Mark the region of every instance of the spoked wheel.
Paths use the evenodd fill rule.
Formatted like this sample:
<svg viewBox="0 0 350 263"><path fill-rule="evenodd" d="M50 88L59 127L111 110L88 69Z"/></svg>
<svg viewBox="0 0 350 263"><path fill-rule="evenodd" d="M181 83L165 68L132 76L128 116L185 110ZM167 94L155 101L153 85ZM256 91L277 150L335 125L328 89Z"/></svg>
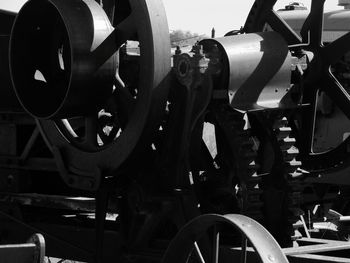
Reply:
<svg viewBox="0 0 350 263"><path fill-rule="evenodd" d="M164 9L161 0L118 0L107 10L111 19L108 18L101 6L92 0L83 1L79 0L32 0L27 2L18 14L12 33L10 57L12 78L17 95L25 109L36 118L47 141L52 150L61 154L69 173L86 176L92 170L96 174L103 173L107 175L114 173L139 145L144 144L158 126L165 110L168 88L166 81L170 70L170 46L169 33ZM123 58L119 58L119 49L129 40L137 41L140 53L132 63L124 63Z"/></svg>
<svg viewBox="0 0 350 263"><path fill-rule="evenodd" d="M247 256L248 246L253 248L260 262L266 263L271 262L277 262L282 263L288 261L278 244L270 234L259 224L255 221L245 216L236 214L221 215L211 214L208 214L197 217L184 226L170 244L163 258L163 263L182 262L197 262L206 263L211 262L215 263L222 262L248 262ZM239 246L236 248L232 248L232 244L227 240L238 240Z"/></svg>
<svg viewBox="0 0 350 263"><path fill-rule="evenodd" d="M243 31L247 33L262 31L266 25L281 34L289 44L292 54L303 53L308 59L307 68L301 77L301 84L299 92L300 103L304 104L304 109L291 119L291 121L297 134L298 146L303 158L303 165L311 171L316 169L320 171L338 167L343 167L350 164L348 152L347 148L350 141L349 137L331 149L320 152L315 151L313 146L314 142L316 118L320 96L325 94L334 104L338 108L342 111L345 116L350 120L350 95L339 80L332 71L332 67L338 63L346 53L350 51L350 33L347 33L330 43L324 43L322 38L324 13L324 4L325 0L312 0L311 9L300 29L300 34L289 26L287 22L273 9L277 0L256 0L247 18Z"/></svg>

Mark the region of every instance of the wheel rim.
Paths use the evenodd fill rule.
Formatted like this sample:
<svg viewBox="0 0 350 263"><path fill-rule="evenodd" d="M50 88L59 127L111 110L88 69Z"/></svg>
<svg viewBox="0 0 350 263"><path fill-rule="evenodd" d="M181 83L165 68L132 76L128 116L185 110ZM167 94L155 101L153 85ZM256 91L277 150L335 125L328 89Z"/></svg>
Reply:
<svg viewBox="0 0 350 263"><path fill-rule="evenodd" d="M288 262L285 256L277 243L269 233L259 224L255 221L245 216L236 214L229 214L224 216L213 214L208 214L197 217L184 226L170 244L162 260L163 263L182 262L187 262L188 257L192 250L194 249L199 262L220 262L220 235L219 226L223 224L241 233L242 235L242 248L241 262L246 262L246 247L245 245L249 240L262 263L267 263L272 261L277 262ZM212 231L212 243L208 245L211 249L211 252L205 251L201 250L198 242L200 237L211 229Z"/></svg>

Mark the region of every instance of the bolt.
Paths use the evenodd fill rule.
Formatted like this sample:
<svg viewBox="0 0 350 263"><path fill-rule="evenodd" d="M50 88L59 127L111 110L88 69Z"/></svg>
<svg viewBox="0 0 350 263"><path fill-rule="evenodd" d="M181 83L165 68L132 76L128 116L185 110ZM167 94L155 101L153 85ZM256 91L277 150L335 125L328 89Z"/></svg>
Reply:
<svg viewBox="0 0 350 263"><path fill-rule="evenodd" d="M275 260L274 256L270 255L268 255L268 260L272 262L276 261Z"/></svg>

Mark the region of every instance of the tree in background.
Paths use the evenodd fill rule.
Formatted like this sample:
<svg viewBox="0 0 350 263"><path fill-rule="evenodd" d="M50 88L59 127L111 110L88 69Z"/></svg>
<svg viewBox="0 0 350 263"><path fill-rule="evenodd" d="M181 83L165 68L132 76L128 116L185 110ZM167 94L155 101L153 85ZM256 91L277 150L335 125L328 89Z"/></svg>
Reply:
<svg viewBox="0 0 350 263"><path fill-rule="evenodd" d="M179 29L175 30L173 30L170 32L170 36L171 46L173 47L187 45L191 45L197 41L202 39L206 36L202 35L197 34L199 33L193 33L190 31L183 30Z"/></svg>

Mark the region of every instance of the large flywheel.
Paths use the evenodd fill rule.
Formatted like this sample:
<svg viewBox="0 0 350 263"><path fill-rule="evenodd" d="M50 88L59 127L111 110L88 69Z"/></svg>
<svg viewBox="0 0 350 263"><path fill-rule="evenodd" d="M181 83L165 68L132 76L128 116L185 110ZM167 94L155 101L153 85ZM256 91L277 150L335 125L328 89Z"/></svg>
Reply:
<svg viewBox="0 0 350 263"><path fill-rule="evenodd" d="M293 56L303 59L307 65L305 68L298 67L298 83L293 83L291 88L294 88L295 94L299 94L294 101L302 108L289 118L290 124L293 128L297 140L297 144L301 154L304 168L317 172L343 167L349 164L348 152L349 138L342 140L335 146L323 151L316 151L314 145L317 119L317 113L320 109L320 105L327 104L321 101L331 101L346 117L344 118L350 119L350 96L343 83L336 75L334 68L349 51L350 33L346 33L334 40L326 42L323 37L324 23L324 4L325 0L312 0L310 12L302 11L305 17L302 21L299 29L295 29L295 20L293 20L293 25L288 24L288 21L284 20L282 13L273 10L277 0L270 0L266 1L256 0L248 16L245 24L243 28L243 32L248 33L266 30L273 30L279 33L287 41ZM285 13L287 17L289 12L295 11L286 11Z"/></svg>
<svg viewBox="0 0 350 263"><path fill-rule="evenodd" d="M98 184L98 174L112 175L138 146L144 144L158 126L165 110L168 89L167 78L170 71L170 47L169 32L164 9L161 0L130 0L104 1L104 10L95 0L30 0L23 7L18 14L13 28L10 47L10 63L12 78L16 93L23 107L33 116L38 119L38 123L49 145L66 174L65 179L72 186L94 189ZM126 51L121 55L121 48L129 41L133 41L136 51L131 60ZM78 183L80 175L96 179L83 184Z"/></svg>

